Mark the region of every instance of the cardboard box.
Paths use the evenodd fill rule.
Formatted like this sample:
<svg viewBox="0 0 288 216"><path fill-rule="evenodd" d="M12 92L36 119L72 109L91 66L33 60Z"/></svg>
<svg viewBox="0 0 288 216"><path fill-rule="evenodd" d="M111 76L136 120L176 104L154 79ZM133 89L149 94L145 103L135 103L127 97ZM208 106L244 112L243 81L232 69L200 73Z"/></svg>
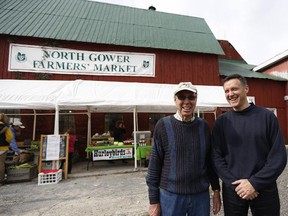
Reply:
<svg viewBox="0 0 288 216"><path fill-rule="evenodd" d="M37 168L37 166L33 166L32 168L28 168L14 169L7 169L7 182L17 182L30 181L34 178L36 178L38 173Z"/></svg>

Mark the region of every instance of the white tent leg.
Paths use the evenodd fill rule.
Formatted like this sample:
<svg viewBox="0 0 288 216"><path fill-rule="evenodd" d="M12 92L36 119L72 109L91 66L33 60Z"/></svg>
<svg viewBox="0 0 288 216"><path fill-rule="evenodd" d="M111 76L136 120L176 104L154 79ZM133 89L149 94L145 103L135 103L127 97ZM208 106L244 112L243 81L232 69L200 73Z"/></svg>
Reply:
<svg viewBox="0 0 288 216"><path fill-rule="evenodd" d="M134 133L134 138L133 136L134 142L134 161L135 171L137 168L137 150L136 135L136 107L134 107L133 110L133 119L134 123L133 121Z"/></svg>
<svg viewBox="0 0 288 216"><path fill-rule="evenodd" d="M57 106L55 106L55 115L54 130L54 135L60 134L59 133L59 107Z"/></svg>
<svg viewBox="0 0 288 216"><path fill-rule="evenodd" d="M33 128L33 132L32 139L34 142L36 135L36 124L37 120L36 122L37 118L36 110L34 108L33 113L34 113Z"/></svg>
<svg viewBox="0 0 288 216"><path fill-rule="evenodd" d="M91 114L90 110L88 110L87 117L88 117L87 134L87 140L86 147L88 147L91 143ZM87 151L87 158L89 157L89 153Z"/></svg>

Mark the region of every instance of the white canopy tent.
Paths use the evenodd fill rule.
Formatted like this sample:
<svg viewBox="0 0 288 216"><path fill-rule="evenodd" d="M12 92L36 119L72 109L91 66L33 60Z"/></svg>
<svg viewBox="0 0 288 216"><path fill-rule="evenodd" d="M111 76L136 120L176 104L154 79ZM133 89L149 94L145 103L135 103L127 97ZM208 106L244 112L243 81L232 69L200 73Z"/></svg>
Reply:
<svg viewBox="0 0 288 216"><path fill-rule="evenodd" d="M175 112L175 105L173 99L173 93L177 86L176 84L161 84L147 83L125 82L91 81L78 80L72 81L59 81L25 80L0 80L0 107L3 109L37 109L46 110L55 109L58 105L59 109L72 110L82 110L91 109L98 112L130 112L136 107L138 112ZM196 85L198 92L197 109L201 112L212 111L219 107L225 107L229 106L225 98L222 86L212 86Z"/></svg>
<svg viewBox="0 0 288 216"><path fill-rule="evenodd" d="M124 82L91 81L77 80L75 81L71 81L68 85L64 87L58 99L57 104L60 108L71 109L87 109L87 107L95 107L98 113L103 111L107 112L131 112L136 107L138 112L175 112L175 105L173 99L174 92L177 86L176 84L164 84L146 83ZM197 108L202 112L215 110L218 107L225 107L230 105L226 102L222 86L210 86L196 85L198 92Z"/></svg>
<svg viewBox="0 0 288 216"><path fill-rule="evenodd" d="M54 133L59 134L59 110L87 110L88 120L87 143L90 144L91 134L91 112L129 112L134 113L134 131L136 131L136 112L163 113L172 113L176 111L173 97L177 84L163 84L147 83L125 82L91 81L82 80L68 81L50 81L28 80L0 80L0 109L22 109L45 110L55 110L55 118ZM217 107L229 107L224 95L222 86L212 86L196 85L198 92L197 106L196 108L197 112L215 112ZM135 168L137 168L137 162L135 156ZM35 133L35 125L36 121L34 120L34 135Z"/></svg>

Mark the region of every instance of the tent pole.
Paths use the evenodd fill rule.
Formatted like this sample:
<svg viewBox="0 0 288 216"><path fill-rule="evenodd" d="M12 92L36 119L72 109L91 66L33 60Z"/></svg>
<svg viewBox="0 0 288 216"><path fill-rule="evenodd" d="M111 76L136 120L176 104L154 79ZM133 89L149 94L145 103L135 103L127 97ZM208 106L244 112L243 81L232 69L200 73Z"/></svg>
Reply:
<svg viewBox="0 0 288 216"><path fill-rule="evenodd" d="M134 135L133 140L134 138L134 165L136 170L137 168L137 150L136 135L136 107L134 107L133 110L133 122L134 120L133 124L134 130Z"/></svg>
<svg viewBox="0 0 288 216"><path fill-rule="evenodd" d="M86 147L88 147L91 143L91 113L90 109L88 109L87 118L88 116L88 121L87 130L88 128L87 133L87 142ZM89 157L89 153L87 153L87 158Z"/></svg>
<svg viewBox="0 0 288 216"><path fill-rule="evenodd" d="M137 128L139 128L138 125L139 127L138 122L138 114L136 110L135 115L135 119L136 131L140 130Z"/></svg>
<svg viewBox="0 0 288 216"><path fill-rule="evenodd" d="M33 131L32 140L34 141L35 140L36 132L36 123L37 121L36 120L37 116L36 111L37 110L33 109L34 116L33 125Z"/></svg>
<svg viewBox="0 0 288 216"><path fill-rule="evenodd" d="M54 135L59 134L59 107L57 104L55 107L55 115L54 130Z"/></svg>

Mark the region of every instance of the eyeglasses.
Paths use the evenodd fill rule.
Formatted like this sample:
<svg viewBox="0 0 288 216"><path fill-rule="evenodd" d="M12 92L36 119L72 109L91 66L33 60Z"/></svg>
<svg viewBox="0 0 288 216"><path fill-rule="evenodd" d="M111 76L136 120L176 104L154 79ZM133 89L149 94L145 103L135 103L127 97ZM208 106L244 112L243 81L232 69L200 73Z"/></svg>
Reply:
<svg viewBox="0 0 288 216"><path fill-rule="evenodd" d="M180 100L184 100L188 98L190 100L196 100L197 98L197 96L195 95L189 95L187 96L183 95L179 94L181 95L177 95L177 98Z"/></svg>

